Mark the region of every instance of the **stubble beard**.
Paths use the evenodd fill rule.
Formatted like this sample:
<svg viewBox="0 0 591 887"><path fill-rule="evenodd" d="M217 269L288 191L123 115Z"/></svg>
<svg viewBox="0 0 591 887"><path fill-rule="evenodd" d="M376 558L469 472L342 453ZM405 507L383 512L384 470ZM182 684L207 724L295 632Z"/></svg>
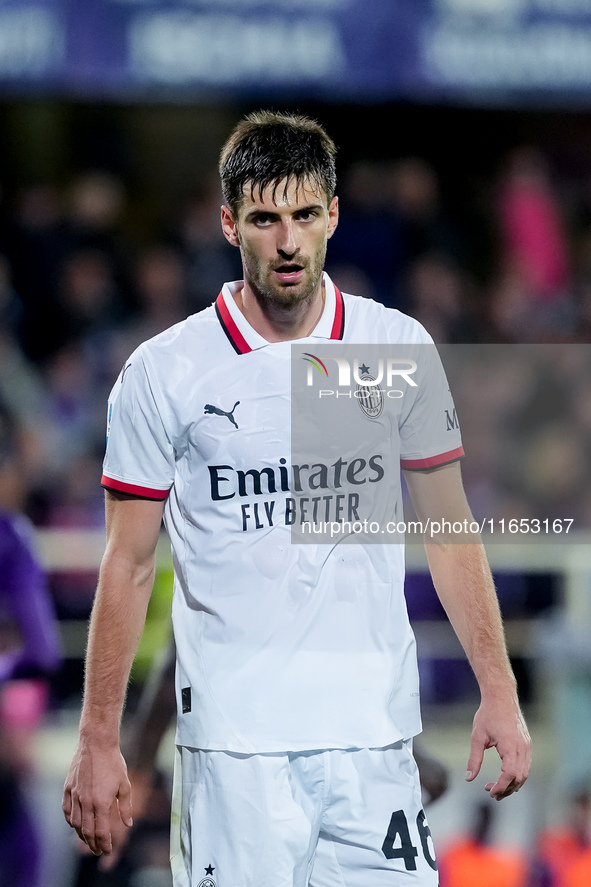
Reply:
<svg viewBox="0 0 591 887"><path fill-rule="evenodd" d="M305 269L305 276L301 283L292 285L283 285L272 282L274 272L283 262L270 263L264 268L255 254L241 247L245 277L261 308L277 311L288 312L307 303L311 304L318 290L322 277L326 254L326 244L323 249L319 250L312 259L298 259L297 263Z"/></svg>

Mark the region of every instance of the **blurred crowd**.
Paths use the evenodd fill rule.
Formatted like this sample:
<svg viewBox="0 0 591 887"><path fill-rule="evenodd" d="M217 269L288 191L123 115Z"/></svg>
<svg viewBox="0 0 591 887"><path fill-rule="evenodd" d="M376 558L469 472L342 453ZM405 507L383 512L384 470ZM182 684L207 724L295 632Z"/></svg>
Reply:
<svg viewBox="0 0 591 887"><path fill-rule="evenodd" d="M102 495L98 482L105 438L106 397L125 359L142 341L213 301L222 280L239 276L239 263L219 233L219 195L206 191L189 201L176 231L157 234L151 243L130 243L122 223L128 210L124 183L106 172L90 171L74 179L64 190L46 183L29 186L16 195L12 206L4 207L0 237L0 404L18 426L21 445L21 471L27 478L23 507L38 526L89 527L102 525Z"/></svg>

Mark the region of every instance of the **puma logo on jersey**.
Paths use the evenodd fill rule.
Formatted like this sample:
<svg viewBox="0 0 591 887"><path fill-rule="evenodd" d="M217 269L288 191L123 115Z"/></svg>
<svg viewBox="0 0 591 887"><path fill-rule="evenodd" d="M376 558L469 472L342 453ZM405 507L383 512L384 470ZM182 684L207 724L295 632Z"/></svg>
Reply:
<svg viewBox="0 0 591 887"><path fill-rule="evenodd" d="M232 424L238 429L238 426L233 416L234 411L241 401L237 401L231 411L227 412L215 406L210 404L206 404L204 408L204 414L213 414L227 417Z"/></svg>

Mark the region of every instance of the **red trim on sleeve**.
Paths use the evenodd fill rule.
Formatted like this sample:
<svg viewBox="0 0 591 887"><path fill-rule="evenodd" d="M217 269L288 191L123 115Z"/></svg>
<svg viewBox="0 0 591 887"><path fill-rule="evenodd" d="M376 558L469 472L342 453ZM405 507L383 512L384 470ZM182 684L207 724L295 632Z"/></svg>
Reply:
<svg viewBox="0 0 591 887"><path fill-rule="evenodd" d="M101 485L106 488L126 493L143 498L162 501L166 499L170 490L158 490L151 488L128 483L113 479L103 474L101 481Z"/></svg>
<svg viewBox="0 0 591 887"><path fill-rule="evenodd" d="M344 307L344 301L341 293L336 286L334 287L336 300L335 307L335 315L330 336L331 339L342 339L344 331L345 312Z"/></svg>
<svg viewBox="0 0 591 887"><path fill-rule="evenodd" d="M454 450L434 456L421 459L401 459L400 464L401 468L409 470L418 470L440 466L455 461L464 456L464 451L462 445Z"/></svg>
<svg viewBox="0 0 591 887"><path fill-rule="evenodd" d="M231 315L221 292L216 301L215 306L216 312L221 325L229 340L236 352L240 354L247 353L252 350L244 338Z"/></svg>

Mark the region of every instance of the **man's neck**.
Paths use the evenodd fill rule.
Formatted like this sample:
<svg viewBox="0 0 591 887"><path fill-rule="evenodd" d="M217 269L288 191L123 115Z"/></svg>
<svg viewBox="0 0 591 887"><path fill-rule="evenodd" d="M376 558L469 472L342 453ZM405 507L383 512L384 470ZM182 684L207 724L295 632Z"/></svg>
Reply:
<svg viewBox="0 0 591 887"><path fill-rule="evenodd" d="M303 338L310 336L318 323L323 313L325 301L325 291L324 286L321 281L316 292L311 298L295 306L284 306L266 303L262 303L247 284L240 290L235 293L234 297L237 305L246 319L256 332L269 342L277 342Z"/></svg>

